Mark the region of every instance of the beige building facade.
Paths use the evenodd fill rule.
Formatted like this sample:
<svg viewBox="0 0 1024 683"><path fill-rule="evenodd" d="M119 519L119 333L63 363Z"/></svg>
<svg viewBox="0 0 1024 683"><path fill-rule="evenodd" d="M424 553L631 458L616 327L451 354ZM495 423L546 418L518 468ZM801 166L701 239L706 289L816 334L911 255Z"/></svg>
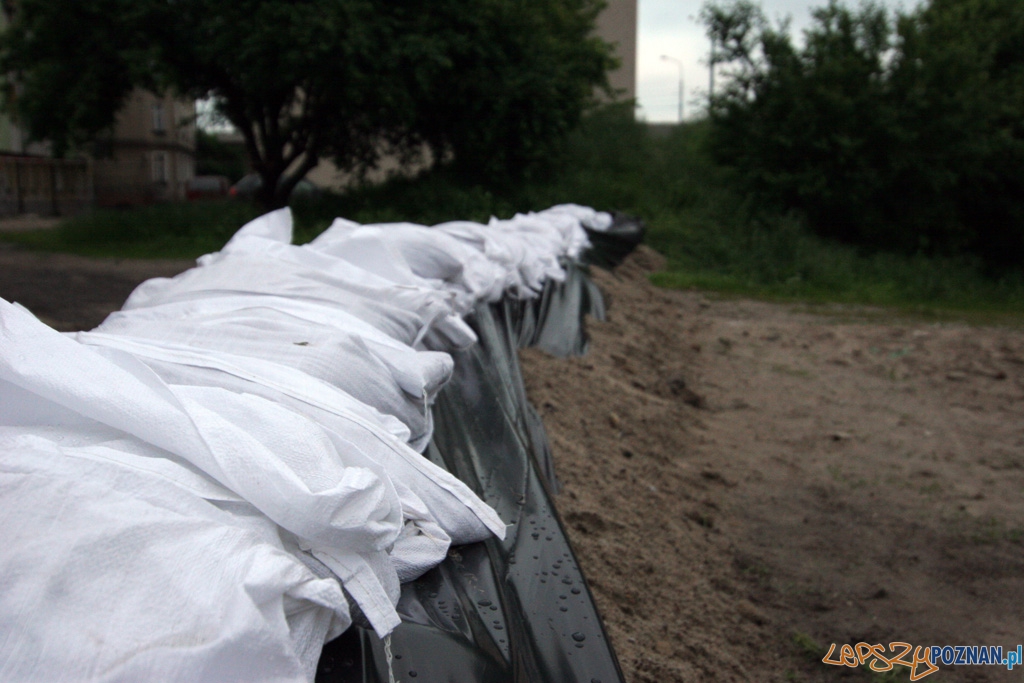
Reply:
<svg viewBox="0 0 1024 683"><path fill-rule="evenodd" d="M97 141L95 158L53 159L48 143L29 143L25 132L7 116L0 116L0 215L36 214L43 215L68 215L81 212L93 205L109 207L126 206L185 199L187 182L195 176L195 102L138 90L132 93L126 106L119 114L113 131Z"/></svg>
<svg viewBox="0 0 1024 683"><path fill-rule="evenodd" d="M93 167L96 203L100 206L122 206L167 201L185 200L187 182L195 176L195 105L193 101L177 99L170 95L161 96L137 89L118 116L113 132L99 141Z"/></svg>
<svg viewBox="0 0 1024 683"><path fill-rule="evenodd" d="M620 61L620 66L609 74L609 81L619 100L636 99L637 43L638 0L608 0L606 7L597 20L597 33L605 40L615 46L616 54Z"/></svg>

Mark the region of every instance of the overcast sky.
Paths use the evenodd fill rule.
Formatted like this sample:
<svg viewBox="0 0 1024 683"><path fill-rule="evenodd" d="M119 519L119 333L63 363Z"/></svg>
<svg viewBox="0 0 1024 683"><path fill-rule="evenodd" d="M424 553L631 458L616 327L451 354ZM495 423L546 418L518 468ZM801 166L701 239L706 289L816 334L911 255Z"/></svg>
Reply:
<svg viewBox="0 0 1024 683"><path fill-rule="evenodd" d="M704 0L639 0L637 86L640 107L639 116L649 121L676 121L677 115L679 68L675 63L660 59L660 55L668 55L683 62L685 117L689 117L698 112L706 100L709 76L707 62L710 44L697 18ZM771 21L790 15L792 32L796 35L810 23L810 8L827 5L827 0L762 0L760 4ZM913 0L885 0L882 4L891 7L914 7ZM859 4L855 0L845 3L853 8Z"/></svg>

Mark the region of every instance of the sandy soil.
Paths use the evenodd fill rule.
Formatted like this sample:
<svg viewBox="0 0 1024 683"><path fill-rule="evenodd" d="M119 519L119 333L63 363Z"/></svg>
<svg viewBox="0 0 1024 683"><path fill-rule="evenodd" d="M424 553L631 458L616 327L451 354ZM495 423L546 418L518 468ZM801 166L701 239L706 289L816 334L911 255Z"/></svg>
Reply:
<svg viewBox="0 0 1024 683"><path fill-rule="evenodd" d="M792 306L710 299L699 293L658 290L645 277L660 265L660 256L644 247L613 274L596 271L594 277L609 298L609 321L591 324L592 350L584 359L555 359L533 350L521 354L530 394L546 422L564 489L557 503L630 682L872 680L871 673L821 664L827 645L903 641L916 645L1017 645L1024 637L1024 336L1017 330L893 321L883 324L855 309L837 308L813 315ZM0 297L21 302L59 330L89 329L120 304L138 281L170 275L192 265L185 261L110 261L27 253L0 245ZM1021 678L998 668L958 666L928 677L936 681L1000 681Z"/></svg>
<svg viewBox="0 0 1024 683"><path fill-rule="evenodd" d="M645 277L660 265L660 257L645 247L613 274L593 273L610 300L608 322L591 324L593 351L585 358L564 361L530 349L522 355L529 393L545 419L564 489L558 505L630 682L872 679L870 673L822 664L823 646L901 641L916 645L1016 645L1024 639L1024 338L1019 330L901 322L877 324L878 312L838 307L812 315L787 306L748 301L713 301L699 293L658 290ZM928 679L946 681L1018 680L1021 674L993 667L945 667Z"/></svg>

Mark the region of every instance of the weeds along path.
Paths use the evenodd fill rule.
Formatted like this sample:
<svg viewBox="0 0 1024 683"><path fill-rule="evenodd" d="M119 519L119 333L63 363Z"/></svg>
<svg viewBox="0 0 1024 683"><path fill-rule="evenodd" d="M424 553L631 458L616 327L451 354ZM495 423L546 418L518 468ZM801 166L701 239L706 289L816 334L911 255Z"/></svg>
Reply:
<svg viewBox="0 0 1024 683"><path fill-rule="evenodd" d="M564 489L557 502L630 681L705 681L834 680L845 672L867 681L872 675L820 663L829 645L903 641L917 645L1018 645L1024 626L1024 335L1018 330L894 321L879 325L885 313L838 307L809 314L789 306L737 300L710 300L698 293L660 290L649 285L645 275L660 266L660 256L644 248L613 274L594 272L609 301L609 322L590 324L593 344L589 356L567 362L530 349L522 354L530 397L545 419ZM1020 674L993 667L958 667L936 673L932 681L1008 680Z"/></svg>
<svg viewBox="0 0 1024 683"><path fill-rule="evenodd" d="M820 663L829 643L985 644L1015 646L1024 630L1024 334L1017 330L899 322L860 322L860 311L838 308L817 316L772 303L709 300L701 294L657 289L645 277L661 265L659 255L644 247L613 274L595 270L594 277L608 296L610 321L591 324L592 350L584 359L553 359L533 349L522 353L531 399L546 420L564 490L556 500L630 682L834 680L846 671ZM0 296L24 304L59 330L96 326L144 278L172 275L192 265L189 261L102 260L25 252L0 245ZM955 667L927 679L939 681L1007 681L1020 675L988 667ZM850 680L872 680L856 670Z"/></svg>

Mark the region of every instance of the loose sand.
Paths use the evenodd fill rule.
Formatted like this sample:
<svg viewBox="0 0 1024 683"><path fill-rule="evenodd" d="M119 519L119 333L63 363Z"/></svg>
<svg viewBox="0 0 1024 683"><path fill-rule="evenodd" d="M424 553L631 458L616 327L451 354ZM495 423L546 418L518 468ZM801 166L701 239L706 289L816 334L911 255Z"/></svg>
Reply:
<svg viewBox="0 0 1024 683"><path fill-rule="evenodd" d="M544 417L564 490L557 503L630 682L872 679L870 673L822 664L821 646L902 641L915 645L1016 645L1024 640L1024 338L1020 330L886 321L885 312L839 307L810 314L792 306L737 300L712 300L699 293L661 290L650 285L645 276L662 265L660 256L644 247L613 274L595 270L594 278L609 298L609 321L590 324L592 347L589 356L565 361L531 349L521 354L530 397ZM1018 680L1020 671L958 666L928 677L938 681Z"/></svg>

